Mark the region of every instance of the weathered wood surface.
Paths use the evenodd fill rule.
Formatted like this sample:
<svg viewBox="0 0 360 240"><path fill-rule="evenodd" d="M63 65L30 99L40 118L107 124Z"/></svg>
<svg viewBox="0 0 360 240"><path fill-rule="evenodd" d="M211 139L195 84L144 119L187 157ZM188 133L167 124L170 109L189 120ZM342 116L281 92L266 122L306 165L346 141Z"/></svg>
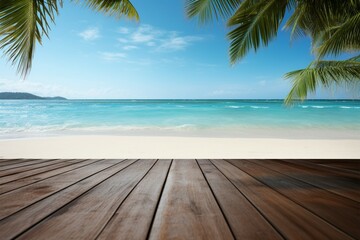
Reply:
<svg viewBox="0 0 360 240"><path fill-rule="evenodd" d="M180 160L178 159L173 161L167 181L156 213L153 225L151 230L149 239L174 239L178 238L189 239L234 239L231 231L202 173L198 166L196 161Z"/></svg>
<svg viewBox="0 0 360 240"><path fill-rule="evenodd" d="M297 162L293 160L291 161L278 160L257 161L258 163L269 168L280 172L281 173L314 186L334 193L353 200L359 202L360 202L360 174L349 173L347 172L343 172L340 170L336 170L322 167L318 165L306 164L302 161Z"/></svg>
<svg viewBox="0 0 360 240"><path fill-rule="evenodd" d="M192 159L176 160L135 159L86 160L0 159L0 239L178 239L360 239L360 206L359 161L355 160L199 160Z"/></svg>

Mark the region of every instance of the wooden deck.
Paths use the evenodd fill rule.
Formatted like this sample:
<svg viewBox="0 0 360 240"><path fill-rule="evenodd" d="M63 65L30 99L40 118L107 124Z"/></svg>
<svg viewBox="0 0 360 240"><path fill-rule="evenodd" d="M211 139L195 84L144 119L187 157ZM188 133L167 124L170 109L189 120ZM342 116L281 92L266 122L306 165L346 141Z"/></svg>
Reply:
<svg viewBox="0 0 360 240"><path fill-rule="evenodd" d="M121 160L69 160L1 159L0 164L0 239L133 239L337 239L360 239L360 160L170 160L135 159Z"/></svg>

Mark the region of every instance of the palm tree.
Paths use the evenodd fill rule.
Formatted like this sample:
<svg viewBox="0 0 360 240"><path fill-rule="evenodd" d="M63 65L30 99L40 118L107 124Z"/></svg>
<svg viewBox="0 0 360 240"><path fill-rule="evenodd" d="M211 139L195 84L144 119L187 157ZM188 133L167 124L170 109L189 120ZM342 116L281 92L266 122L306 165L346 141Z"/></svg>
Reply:
<svg viewBox="0 0 360 240"><path fill-rule="evenodd" d="M0 0L0 48L13 64L18 66L18 72L24 77L28 74L32 64L36 43L41 44L43 35L49 38L50 24L55 22L55 18L63 4L63 0ZM139 19L138 13L129 0L73 0L73 2L85 5L96 11L119 18L122 16L137 20Z"/></svg>
<svg viewBox="0 0 360 240"><path fill-rule="evenodd" d="M275 38L284 19L286 13L291 14L283 28L291 30L291 39L302 36L309 36L312 40L312 51L316 58L307 68L287 73L284 78L292 79L292 88L285 100L287 104L296 99L305 100L309 92L314 92L318 86L328 87L336 85L358 84L360 79L360 0L242 0L187 0L186 5L188 17L197 17L201 23L211 20L213 17L225 19L231 30L228 34L230 42L230 60L232 65L241 59L252 49L256 52L261 46L267 46L270 41ZM331 55L336 57L345 53L349 53L354 56L345 60L325 60L324 58Z"/></svg>

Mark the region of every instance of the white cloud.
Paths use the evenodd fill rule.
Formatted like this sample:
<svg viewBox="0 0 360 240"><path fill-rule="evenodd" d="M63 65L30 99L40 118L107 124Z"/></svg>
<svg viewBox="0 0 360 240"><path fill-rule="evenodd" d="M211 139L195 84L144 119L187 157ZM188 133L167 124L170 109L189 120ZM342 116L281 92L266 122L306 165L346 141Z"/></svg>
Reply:
<svg viewBox="0 0 360 240"><path fill-rule="evenodd" d="M121 34L117 40L116 48L122 50L118 52L110 50L99 52L100 58L107 61L118 62L140 65L153 65L162 61L154 61L154 57L146 55L146 54L150 54L165 52L170 52L183 50L185 49L195 42L203 40L204 37L188 35L184 35L178 32L165 30L154 27L150 25L145 24L135 28L128 28L122 27L117 29L117 32ZM151 50L145 52L146 59L131 55L131 50L136 50L134 49Z"/></svg>
<svg viewBox="0 0 360 240"><path fill-rule="evenodd" d="M127 45L123 47L123 49L128 51L129 50L133 50L139 48L137 46L131 45Z"/></svg>
<svg viewBox="0 0 360 240"><path fill-rule="evenodd" d="M199 41L203 39L201 37L193 36L177 36L177 34L173 34L173 36L172 36L167 39L163 40L162 44L158 47L158 50L167 50L171 51L182 50L184 49L192 43L196 41Z"/></svg>
<svg viewBox="0 0 360 240"><path fill-rule="evenodd" d="M197 36L185 36L175 31L170 31L159 29L150 25L145 24L135 29L122 28L118 31L124 35L117 39L120 43L125 43L129 45L138 47L142 46L146 46L153 49L157 51L175 51L182 50L186 48L194 42L202 40L204 38ZM123 49L127 48L125 45Z"/></svg>
<svg viewBox="0 0 360 240"><path fill-rule="evenodd" d="M79 33L80 38L81 37L86 41L90 41L98 39L100 36L100 32L98 28L92 27L94 28L89 28Z"/></svg>
<svg viewBox="0 0 360 240"><path fill-rule="evenodd" d="M118 30L119 33L123 34L127 34L131 31L127 28L125 27L120 27Z"/></svg>
<svg viewBox="0 0 360 240"><path fill-rule="evenodd" d="M138 43L148 42L154 40L154 36L150 34L146 34L141 32L136 32L132 34L131 39L133 42Z"/></svg>
<svg viewBox="0 0 360 240"><path fill-rule="evenodd" d="M102 59L109 61L117 61L125 58L126 56L126 54L118 52L100 52L100 55Z"/></svg>
<svg viewBox="0 0 360 240"><path fill-rule="evenodd" d="M155 28L150 25L145 25L147 24L143 25L142 25L133 32L130 37L131 40L136 43L145 43L153 41L161 35L163 34L163 31L159 30Z"/></svg>
<svg viewBox="0 0 360 240"><path fill-rule="evenodd" d="M118 38L117 40L121 43L127 43L130 41L124 38Z"/></svg>

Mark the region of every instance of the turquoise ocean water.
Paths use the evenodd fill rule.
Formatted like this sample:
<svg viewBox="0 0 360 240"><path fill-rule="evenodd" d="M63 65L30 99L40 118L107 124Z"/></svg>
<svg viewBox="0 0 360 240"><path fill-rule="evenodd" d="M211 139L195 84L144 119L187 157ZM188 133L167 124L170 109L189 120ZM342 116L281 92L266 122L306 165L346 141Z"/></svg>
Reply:
<svg viewBox="0 0 360 240"><path fill-rule="evenodd" d="M59 100L0 100L0 138L4 138L66 134L103 134L126 135L142 134L157 135L196 135L237 136L266 133L298 130L298 132L323 131L332 131L345 132L355 138L360 132L360 101L323 101L319 100L313 101L308 101L289 107L284 106L282 100Z"/></svg>

